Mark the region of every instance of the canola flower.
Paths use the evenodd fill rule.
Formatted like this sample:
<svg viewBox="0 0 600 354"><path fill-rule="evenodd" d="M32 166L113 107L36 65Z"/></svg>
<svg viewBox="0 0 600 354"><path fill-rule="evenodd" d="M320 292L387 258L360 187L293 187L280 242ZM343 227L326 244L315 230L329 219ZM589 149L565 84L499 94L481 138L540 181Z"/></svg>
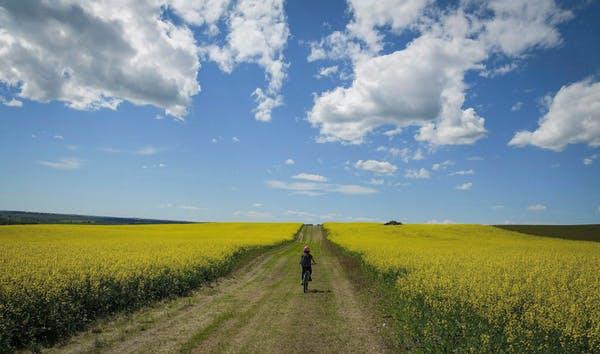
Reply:
<svg viewBox="0 0 600 354"><path fill-rule="evenodd" d="M330 240L346 249L359 255L364 263L385 281L393 285L393 299L389 301L389 307L404 339L404 344L418 351L436 352L452 350L458 352L600 352L600 242L576 241L527 235L482 225L408 225L391 227L374 224L347 224L327 223L326 227Z"/></svg>
<svg viewBox="0 0 600 354"><path fill-rule="evenodd" d="M274 245L291 239L300 228L301 224L221 223L201 224L106 226L72 225L32 225L0 226L0 352L36 343L52 341L74 332L93 319L117 311L134 309L159 299L182 294L229 271L241 254L250 249Z"/></svg>

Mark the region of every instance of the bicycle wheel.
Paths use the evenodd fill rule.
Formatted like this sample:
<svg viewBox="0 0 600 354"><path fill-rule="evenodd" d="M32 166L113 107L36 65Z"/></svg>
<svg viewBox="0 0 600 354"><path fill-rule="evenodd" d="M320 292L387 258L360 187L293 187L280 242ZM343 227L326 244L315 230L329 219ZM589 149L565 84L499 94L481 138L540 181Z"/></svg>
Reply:
<svg viewBox="0 0 600 354"><path fill-rule="evenodd" d="M309 279L310 275L308 271L306 271L303 276L303 289L304 293L307 293L308 291L308 287Z"/></svg>

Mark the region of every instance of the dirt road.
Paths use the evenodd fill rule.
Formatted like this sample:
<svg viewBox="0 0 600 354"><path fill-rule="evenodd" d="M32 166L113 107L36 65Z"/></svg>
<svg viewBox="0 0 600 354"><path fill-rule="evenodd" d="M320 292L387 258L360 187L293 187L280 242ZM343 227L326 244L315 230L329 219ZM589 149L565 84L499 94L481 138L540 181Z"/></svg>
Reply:
<svg viewBox="0 0 600 354"><path fill-rule="evenodd" d="M73 338L64 345L53 348L48 352L109 352L113 353L168 352L248 352L253 353L312 352L386 352L369 312L356 292L338 258L326 244L321 227L317 226L304 226L297 241L273 249L253 260L212 286L206 286L187 297L160 303L153 307L105 321ZM308 295L303 293L300 281L299 258L304 244L309 244L317 262Z"/></svg>

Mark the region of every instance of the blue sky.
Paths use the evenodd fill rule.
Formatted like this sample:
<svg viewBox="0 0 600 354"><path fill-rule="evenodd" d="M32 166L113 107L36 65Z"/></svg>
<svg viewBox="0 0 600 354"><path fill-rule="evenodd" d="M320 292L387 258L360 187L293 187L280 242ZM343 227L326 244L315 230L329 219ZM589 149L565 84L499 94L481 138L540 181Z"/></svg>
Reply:
<svg viewBox="0 0 600 354"><path fill-rule="evenodd" d="M600 66L600 3L591 1L569 2L512 0L436 2L426 0L296 1L217 0L190 2L166 1L139 2L49 2L0 3L0 209L190 220L296 220L314 222L400 219L407 222L516 223L600 223Z"/></svg>

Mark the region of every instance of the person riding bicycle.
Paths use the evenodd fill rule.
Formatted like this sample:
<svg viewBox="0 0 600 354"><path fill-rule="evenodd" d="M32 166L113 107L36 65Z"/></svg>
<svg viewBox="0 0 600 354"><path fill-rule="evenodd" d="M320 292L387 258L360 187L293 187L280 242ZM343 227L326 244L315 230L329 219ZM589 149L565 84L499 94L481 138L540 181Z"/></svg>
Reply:
<svg viewBox="0 0 600 354"><path fill-rule="evenodd" d="M313 256L310 253L310 249L308 245L306 245L303 250L304 254L302 255L300 260L300 264L302 268L301 279L303 279L304 274L307 270L309 273L309 281L312 281L312 265L316 263Z"/></svg>

